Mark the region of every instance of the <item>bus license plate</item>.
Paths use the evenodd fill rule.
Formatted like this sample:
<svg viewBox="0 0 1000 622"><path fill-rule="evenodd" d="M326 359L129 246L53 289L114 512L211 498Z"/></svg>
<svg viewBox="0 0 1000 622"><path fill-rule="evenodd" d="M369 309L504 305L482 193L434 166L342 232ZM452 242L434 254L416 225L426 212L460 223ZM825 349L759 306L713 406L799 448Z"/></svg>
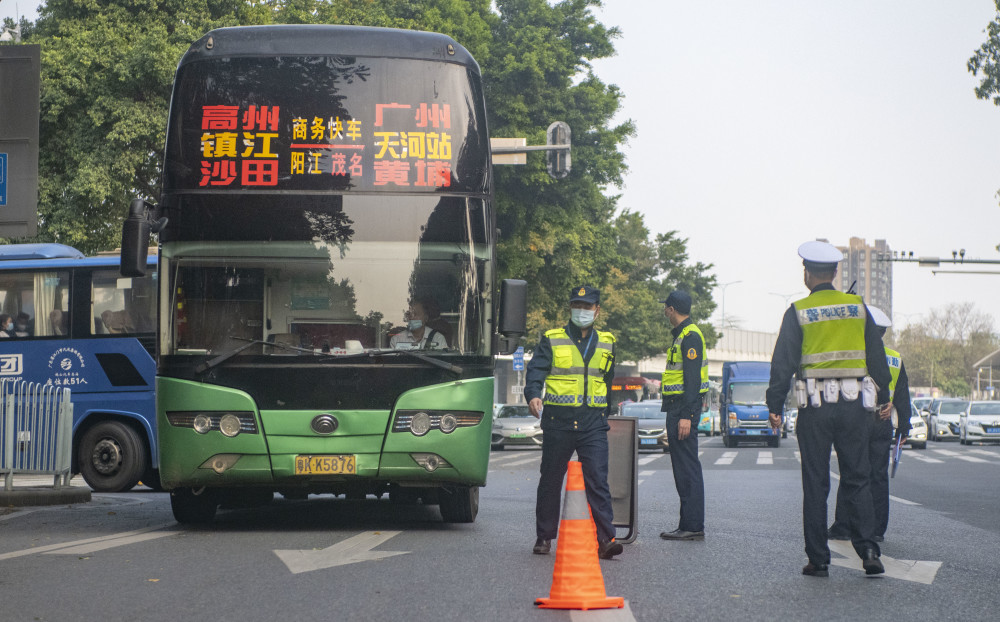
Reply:
<svg viewBox="0 0 1000 622"><path fill-rule="evenodd" d="M352 475L356 473L356 455L298 455L295 460L295 475L321 475L344 474Z"/></svg>

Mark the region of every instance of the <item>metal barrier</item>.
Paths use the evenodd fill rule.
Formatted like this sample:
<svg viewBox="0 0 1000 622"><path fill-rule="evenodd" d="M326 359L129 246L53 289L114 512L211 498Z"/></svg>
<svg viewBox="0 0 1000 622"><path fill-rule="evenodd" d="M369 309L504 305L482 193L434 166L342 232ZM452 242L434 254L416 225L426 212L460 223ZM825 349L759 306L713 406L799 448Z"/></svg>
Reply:
<svg viewBox="0 0 1000 622"><path fill-rule="evenodd" d="M611 416L607 420L611 428L608 433L609 453L609 468L608 481L612 498L613 524L617 528L628 528L625 538L616 538L623 543L630 543L638 537L637 518L638 501L637 497L638 485L637 480L638 452L637 431L638 417Z"/></svg>
<svg viewBox="0 0 1000 622"><path fill-rule="evenodd" d="M19 380L3 379L0 383L0 475L4 475L4 491L12 491L14 474L54 475L53 485L56 490L69 485L71 472L72 432L73 411L70 389Z"/></svg>

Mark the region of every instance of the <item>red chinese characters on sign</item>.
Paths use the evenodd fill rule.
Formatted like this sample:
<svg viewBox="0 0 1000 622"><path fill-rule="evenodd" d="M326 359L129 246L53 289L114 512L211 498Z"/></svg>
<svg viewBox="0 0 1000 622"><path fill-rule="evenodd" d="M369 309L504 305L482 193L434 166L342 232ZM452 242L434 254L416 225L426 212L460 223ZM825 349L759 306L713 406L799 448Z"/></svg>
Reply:
<svg viewBox="0 0 1000 622"><path fill-rule="evenodd" d="M423 103L413 106L406 104L390 103L376 105L375 128L373 134L375 186L386 186L449 187L451 183L451 169L452 147L450 132L442 131L451 129L450 104L431 104ZM399 121L404 118L411 119L415 130L383 130L389 120L394 122L392 127L399 127Z"/></svg>
<svg viewBox="0 0 1000 622"><path fill-rule="evenodd" d="M201 161L199 186L231 186L238 182L242 186L276 186L278 182L278 154L272 151L272 142L278 135L280 106L250 106L241 112L238 106L207 105L202 107Z"/></svg>

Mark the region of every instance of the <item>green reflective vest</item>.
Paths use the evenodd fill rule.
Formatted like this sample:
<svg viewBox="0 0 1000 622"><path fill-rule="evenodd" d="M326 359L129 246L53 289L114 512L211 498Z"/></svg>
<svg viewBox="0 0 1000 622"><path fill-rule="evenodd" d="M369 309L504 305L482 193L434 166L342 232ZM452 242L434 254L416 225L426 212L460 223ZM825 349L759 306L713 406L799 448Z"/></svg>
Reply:
<svg viewBox="0 0 1000 622"><path fill-rule="evenodd" d="M708 365L704 349L705 341L702 333L697 325L691 323L684 327L674 340L670 348L668 349L666 367L661 379L661 395L666 396L683 394L684 389L683 372L683 362L685 357L694 359L700 354L702 361L701 374L699 392L703 394L708 392L709 386ZM681 345L685 337L692 332L696 333L701 339L700 353L695 351L692 347L688 352L681 352Z"/></svg>
<svg viewBox="0 0 1000 622"><path fill-rule="evenodd" d="M894 395L894 391L899 377L901 366L901 357L900 353L885 346L886 355L891 377L891 380L889 385L890 399L891 402Z"/></svg>
<svg viewBox="0 0 1000 622"><path fill-rule="evenodd" d="M797 318L803 334L800 378L860 378L867 375L864 331L866 322L866 308L860 296L845 293L835 290L820 290L794 303Z"/></svg>
<svg viewBox="0 0 1000 622"><path fill-rule="evenodd" d="M616 338L609 332L595 331L597 338L594 352L589 361L585 364L580 350L564 328L546 330L545 335L549 340L552 347L552 364L545 382L546 395L543 401L545 405L604 407L608 404L608 389L603 375L610 370L614 362L613 348Z"/></svg>

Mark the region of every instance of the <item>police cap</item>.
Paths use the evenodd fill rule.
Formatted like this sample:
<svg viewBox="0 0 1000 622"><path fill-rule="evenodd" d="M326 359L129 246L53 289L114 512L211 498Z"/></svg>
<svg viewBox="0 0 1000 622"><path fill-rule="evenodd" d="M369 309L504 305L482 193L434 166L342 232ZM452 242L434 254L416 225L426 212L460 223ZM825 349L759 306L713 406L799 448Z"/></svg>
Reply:
<svg viewBox="0 0 1000 622"><path fill-rule="evenodd" d="M835 271L839 262L843 260L843 253L830 243L815 240L806 242L799 246L798 251L799 256L802 257L805 268L811 271L818 272L828 272Z"/></svg>
<svg viewBox="0 0 1000 622"><path fill-rule="evenodd" d="M584 285L578 287L572 288L570 294L570 302L580 301L592 304L600 304L600 291L593 287Z"/></svg>
<svg viewBox="0 0 1000 622"><path fill-rule="evenodd" d="M891 327L892 323L890 318L880 309L874 306L868 305L867 308L876 326L886 328Z"/></svg>
<svg viewBox="0 0 1000 622"><path fill-rule="evenodd" d="M660 301L665 305L671 307L680 314L685 315L690 315L692 304L691 296L686 292L682 290L673 290L664 301Z"/></svg>

